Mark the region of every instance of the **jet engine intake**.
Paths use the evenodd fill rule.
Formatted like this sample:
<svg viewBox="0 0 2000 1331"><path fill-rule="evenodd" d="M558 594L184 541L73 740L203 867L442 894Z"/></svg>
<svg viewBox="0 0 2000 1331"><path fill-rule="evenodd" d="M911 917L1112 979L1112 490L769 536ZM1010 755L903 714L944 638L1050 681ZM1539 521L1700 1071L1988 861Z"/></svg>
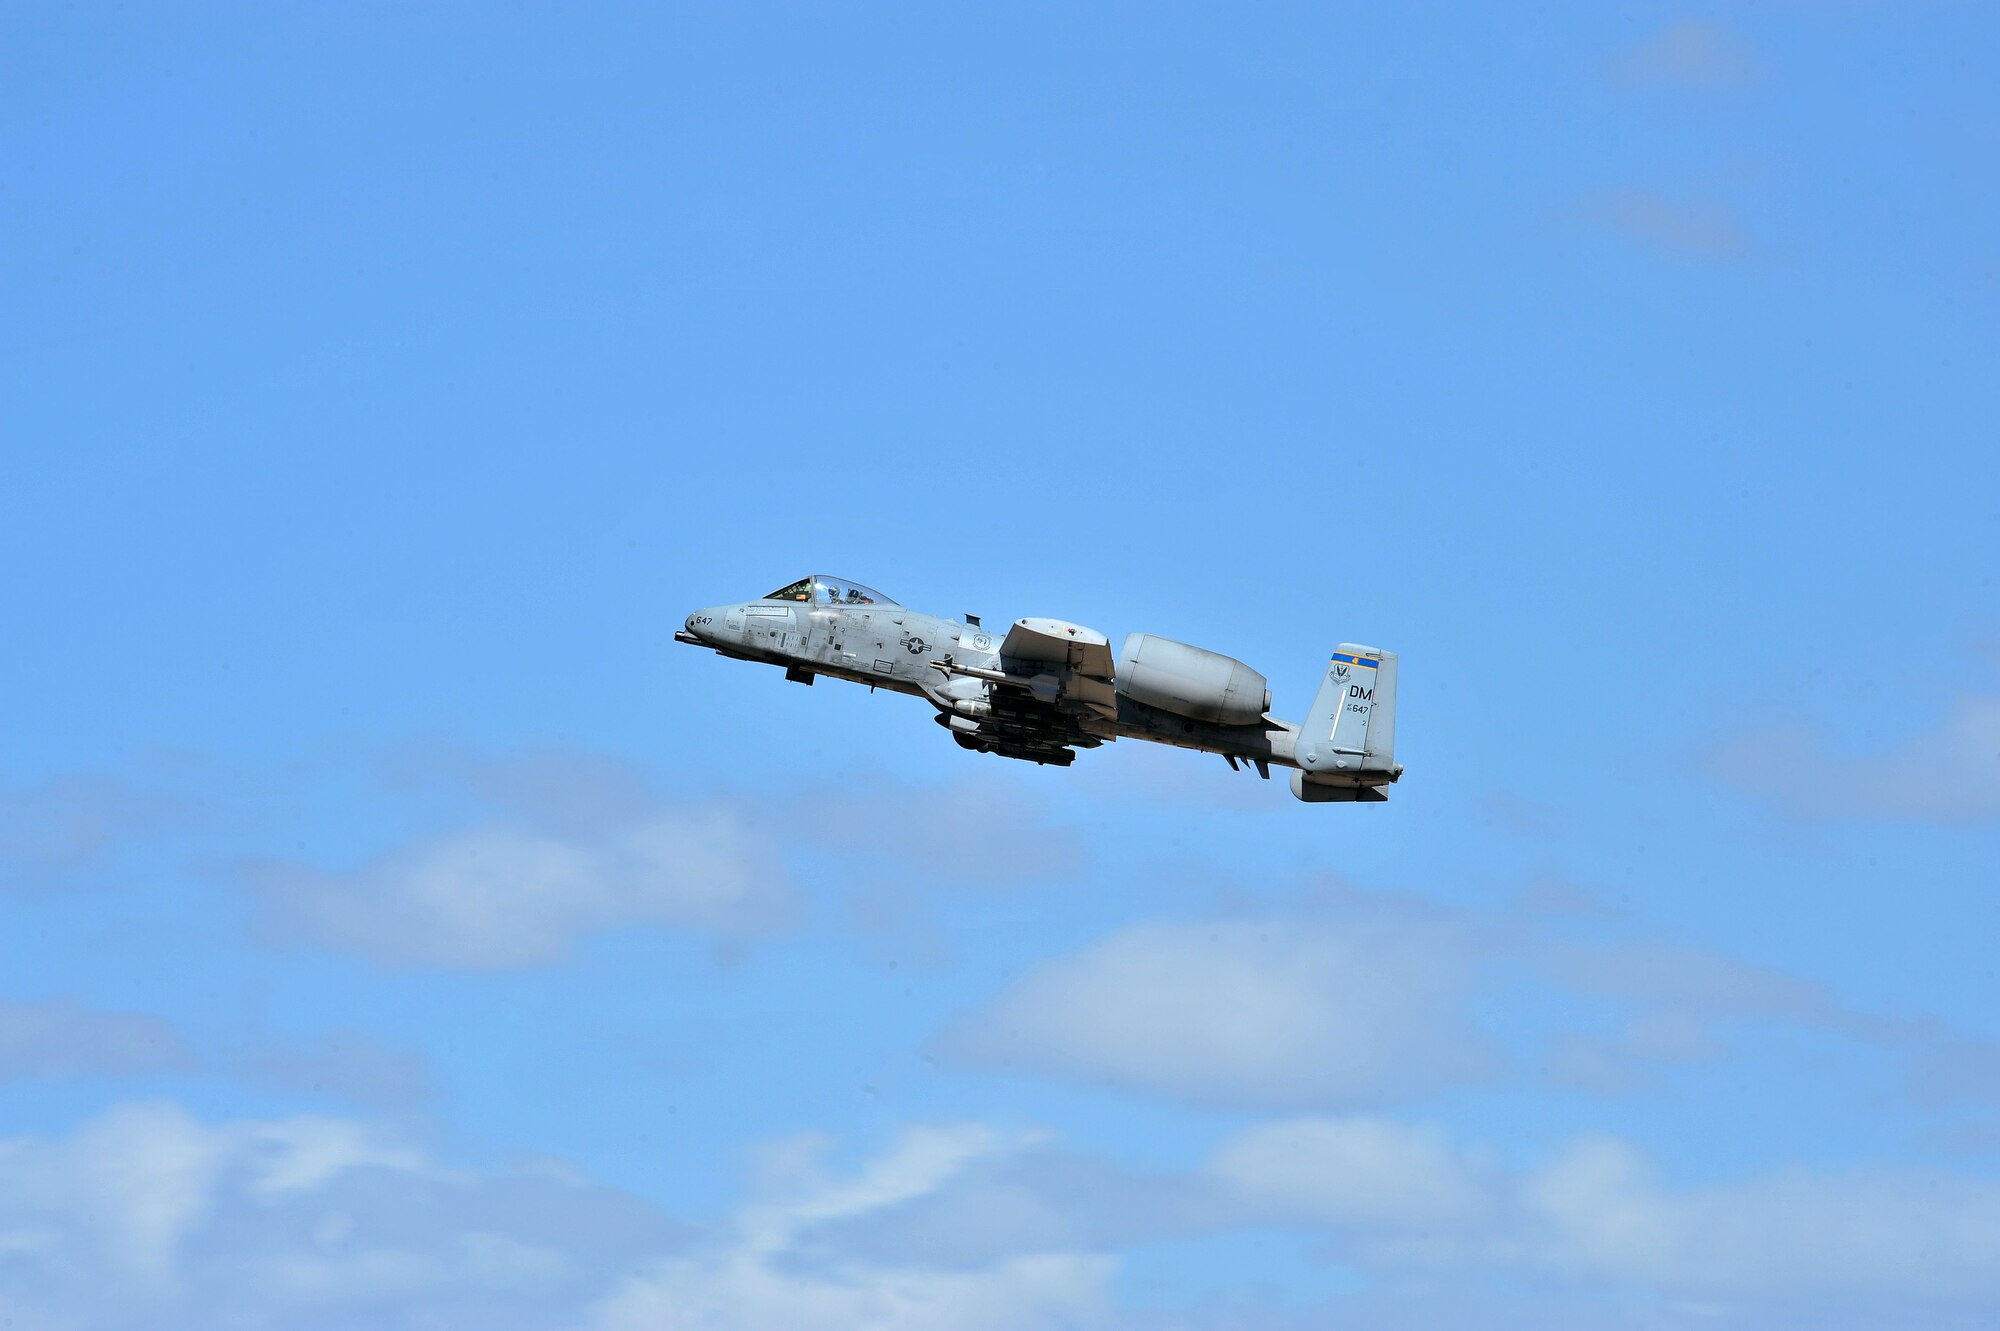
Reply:
<svg viewBox="0 0 2000 1331"><path fill-rule="evenodd" d="M1270 697L1265 677L1236 659L1151 634L1133 633L1126 636L1116 668L1116 684L1119 692L1137 701L1194 720L1239 725L1255 724L1269 711Z"/></svg>

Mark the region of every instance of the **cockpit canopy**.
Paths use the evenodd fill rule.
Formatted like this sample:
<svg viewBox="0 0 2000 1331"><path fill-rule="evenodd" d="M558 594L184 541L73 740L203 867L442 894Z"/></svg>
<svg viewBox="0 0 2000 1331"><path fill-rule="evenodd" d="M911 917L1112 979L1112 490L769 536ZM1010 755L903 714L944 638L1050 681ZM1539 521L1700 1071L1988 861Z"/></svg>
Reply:
<svg viewBox="0 0 2000 1331"><path fill-rule="evenodd" d="M827 575L814 575L788 585L767 595L762 599L801 602L822 606L895 606L899 604L866 585Z"/></svg>

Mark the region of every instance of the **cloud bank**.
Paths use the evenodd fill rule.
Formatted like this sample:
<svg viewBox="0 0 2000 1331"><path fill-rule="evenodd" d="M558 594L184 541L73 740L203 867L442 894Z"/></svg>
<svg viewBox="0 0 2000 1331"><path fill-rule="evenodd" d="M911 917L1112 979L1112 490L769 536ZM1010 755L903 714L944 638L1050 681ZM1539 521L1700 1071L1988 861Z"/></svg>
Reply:
<svg viewBox="0 0 2000 1331"><path fill-rule="evenodd" d="M1203 1103L1276 1107L1363 1103L1476 1079L1498 1068L1499 1054L1461 1015L1473 959L1469 940L1450 924L1357 912L1331 916L1131 925L1077 954L1043 965L998 998L989 1010L946 1037L944 1047L961 1059L1180 1095Z"/></svg>
<svg viewBox="0 0 2000 1331"><path fill-rule="evenodd" d="M349 873L327 873L298 865L265 864L250 875L266 909L265 925L276 937L350 950L389 965L495 970L548 964L565 958L581 937L616 929L645 926L689 930L723 938L752 938L787 924L795 908L795 891L769 837L739 810L718 803L659 807L614 827L569 832L497 825L457 831L426 839Z"/></svg>
<svg viewBox="0 0 2000 1331"><path fill-rule="evenodd" d="M1029 971L938 1037L937 1051L960 1066L1061 1078L1216 1107L1271 1111L1338 1110L1416 1102L1446 1092L1506 1080L1614 1096L1644 1090L1666 1069L1729 1057L1735 1043L1758 1028L1787 1027L1900 1059L1919 1093L1970 1099L1991 1082L1989 1044L1958 1031L1854 1009L1818 983L1711 949L1635 933L1614 914L1547 911L1529 902L1503 909L1441 908L1395 893L1340 890L1305 908L1210 920L1158 921L1129 926ZM1498 1014L1511 1002L1558 1014L1529 1029Z"/></svg>
<svg viewBox="0 0 2000 1331"><path fill-rule="evenodd" d="M473 1175L444 1168L415 1145L365 1121L319 1116L204 1122L177 1104L151 1101L115 1105L65 1136L0 1139L0 1315L19 1327L104 1329L239 1325L410 1328L461 1325L524 1330L560 1325L629 1263L678 1241L679 1229L623 1194L543 1171Z"/></svg>

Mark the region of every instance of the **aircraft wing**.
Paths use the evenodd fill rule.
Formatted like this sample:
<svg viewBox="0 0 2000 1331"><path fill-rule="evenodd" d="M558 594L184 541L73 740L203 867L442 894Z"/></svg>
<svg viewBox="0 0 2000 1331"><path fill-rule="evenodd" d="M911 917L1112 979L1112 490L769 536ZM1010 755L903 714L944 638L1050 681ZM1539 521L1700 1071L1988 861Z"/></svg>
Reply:
<svg viewBox="0 0 2000 1331"><path fill-rule="evenodd" d="M1098 631L1059 620L1046 618L1025 618L1014 622L1000 648L1003 660L1025 667L1041 667L1043 671L1066 672L1082 677L1110 682L1115 674L1107 637Z"/></svg>
<svg viewBox="0 0 2000 1331"><path fill-rule="evenodd" d="M991 717L980 724L980 744L998 754L1043 763L1067 764L1074 759L1074 747L1095 747L1105 741L1082 728L1086 720L1116 716L1114 665L1107 638L1095 630L1054 619L1030 618L1016 621L1000 646L1000 670L976 672L994 685L989 691Z"/></svg>

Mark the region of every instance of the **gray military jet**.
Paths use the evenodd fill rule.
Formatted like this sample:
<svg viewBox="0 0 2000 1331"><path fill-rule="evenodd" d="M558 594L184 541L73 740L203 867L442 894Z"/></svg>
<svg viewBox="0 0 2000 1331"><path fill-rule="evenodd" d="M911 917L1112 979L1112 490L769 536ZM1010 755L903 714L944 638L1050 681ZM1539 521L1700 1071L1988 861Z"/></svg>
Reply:
<svg viewBox="0 0 2000 1331"><path fill-rule="evenodd" d="M676 640L713 649L723 656L780 666L789 680L810 685L821 675L920 696L939 710L935 718L963 748L1046 764L1069 766L1078 750L1127 737L1222 754L1234 770L1247 763L1266 779L1273 764L1292 768L1291 791L1306 802L1380 802L1404 770L1393 761L1397 654L1345 643L1334 652L1303 724L1272 718L1265 677L1233 658L1146 633L1128 634L1115 664L1105 634L1048 617L1019 619L1000 638L985 630L976 615L957 622L910 610L863 584L815 574L755 600L703 609L688 616Z"/></svg>

